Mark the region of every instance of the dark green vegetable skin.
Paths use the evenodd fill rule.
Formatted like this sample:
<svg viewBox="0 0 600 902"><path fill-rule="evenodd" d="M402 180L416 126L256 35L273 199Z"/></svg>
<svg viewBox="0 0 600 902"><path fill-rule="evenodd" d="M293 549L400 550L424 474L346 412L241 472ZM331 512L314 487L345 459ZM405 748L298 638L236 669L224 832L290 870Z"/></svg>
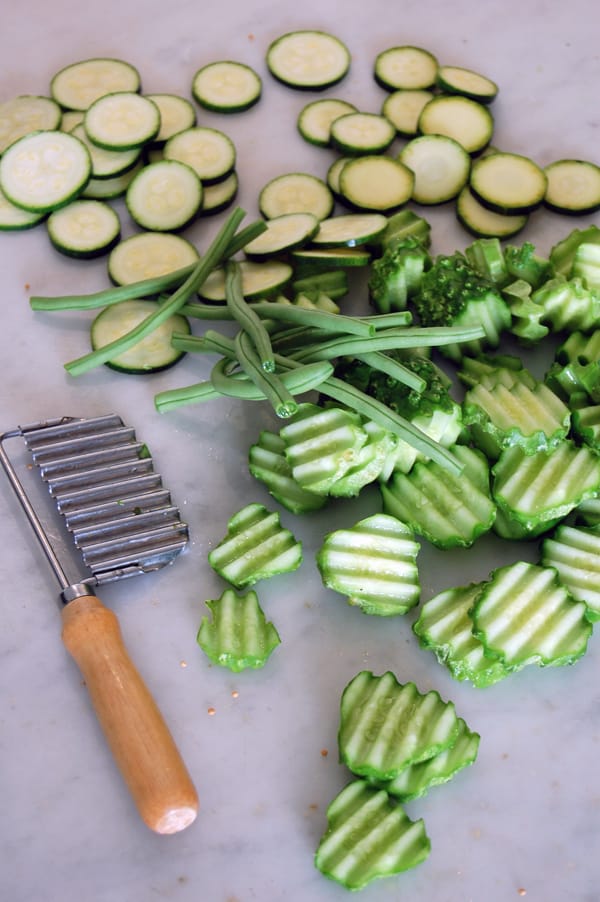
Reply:
<svg viewBox="0 0 600 902"><path fill-rule="evenodd" d="M489 300L496 301L499 309L506 307L505 301L491 282L481 276L471 267L463 254L456 252L451 255L440 255L434 261L431 267L423 274L419 292L414 296L413 303L422 325L433 326L454 326L466 312L468 307L472 304Z"/></svg>

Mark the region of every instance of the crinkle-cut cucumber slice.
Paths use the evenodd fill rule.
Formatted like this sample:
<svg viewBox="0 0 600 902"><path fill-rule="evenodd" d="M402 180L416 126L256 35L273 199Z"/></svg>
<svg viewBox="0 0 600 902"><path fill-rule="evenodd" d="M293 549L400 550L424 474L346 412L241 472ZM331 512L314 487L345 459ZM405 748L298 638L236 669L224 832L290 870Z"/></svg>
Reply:
<svg viewBox="0 0 600 902"><path fill-rule="evenodd" d="M310 212L320 220L326 219L332 212L334 204L334 199L330 188L323 180L311 174L298 172L293 172L280 175L273 178L260 190L258 204L261 215L267 219L271 219L286 213L303 212Z"/></svg>
<svg viewBox="0 0 600 902"><path fill-rule="evenodd" d="M382 153L389 148L396 136L395 128L387 118L376 113L360 112L353 112L340 116L332 122L330 130L330 144L342 154L353 155Z"/></svg>
<svg viewBox="0 0 600 902"><path fill-rule="evenodd" d="M246 245L243 251L248 258L263 258L267 255L275 255L306 245L319 229L319 220L311 213L289 213L267 220L265 231Z"/></svg>
<svg viewBox="0 0 600 902"><path fill-rule="evenodd" d="M572 416L572 420L573 434L595 451L600 454L600 404L594 404L585 406L574 410Z"/></svg>
<svg viewBox="0 0 600 902"><path fill-rule="evenodd" d="M103 200L113 199L125 195L127 189L134 178L144 167L144 161L140 158L132 168L121 174L110 178L104 178L100 179L90 178L83 189L80 196L84 198Z"/></svg>
<svg viewBox="0 0 600 902"><path fill-rule="evenodd" d="M585 653L593 627L586 617L586 604L576 601L565 587L559 582L557 572L554 568L519 561L493 571L474 604L472 612L474 634L483 644L488 653L500 659L506 666L518 669L530 664L543 666L572 664Z"/></svg>
<svg viewBox="0 0 600 902"><path fill-rule="evenodd" d="M211 567L224 579L238 589L250 586L262 579L296 570L302 561L302 543L296 540L292 533L281 525L279 513L270 511L264 506L258 503L250 503L231 517L227 525L227 535L208 553L208 561Z"/></svg>
<svg viewBox="0 0 600 902"><path fill-rule="evenodd" d="M25 210L36 213L50 212L68 203L80 194L91 176L91 161L87 149L76 137L56 130L34 132L15 141L4 153L0 159L0 187L9 201Z"/></svg>
<svg viewBox="0 0 600 902"><path fill-rule="evenodd" d="M397 446L398 439L396 435L373 422L368 420L363 422L363 428L367 435L367 441L358 452L356 461L347 472L333 482L330 489L330 495L334 497L353 497L359 494L360 490L380 477L387 462Z"/></svg>
<svg viewBox="0 0 600 902"><path fill-rule="evenodd" d="M238 595L233 589L226 589L218 599L207 600L206 604L213 618L207 616L203 617L197 634L197 642L209 658L215 663L236 672L251 668L255 669L263 667L274 650L280 643L280 637L273 623L267 621L256 594L252 589L244 595Z"/></svg>
<svg viewBox="0 0 600 902"><path fill-rule="evenodd" d="M409 45L389 47L376 55L374 66L374 79L382 87L387 90L412 89L428 89L435 85L438 68L437 58L429 51L420 47Z"/></svg>
<svg viewBox="0 0 600 902"><path fill-rule="evenodd" d="M352 247L375 242L385 230L387 225L387 217L382 213L375 212L371 213L344 214L331 217L321 221L319 230L313 239L313 245L321 247Z"/></svg>
<svg viewBox="0 0 600 902"><path fill-rule="evenodd" d="M334 98L327 98L313 101L307 104L300 112L297 119L297 128L302 137L308 142L316 146L326 147L330 145L331 131L331 125L336 119L345 114L358 112L355 105L345 100Z"/></svg>
<svg viewBox="0 0 600 902"><path fill-rule="evenodd" d="M394 875L416 866L427 858L430 852L430 840L426 833L423 820L412 821L401 806L392 800L384 790L378 789L365 780L357 779L348 784L329 805L327 811L328 826L319 843L315 857L315 866L322 874L350 890L358 890L377 878Z"/></svg>
<svg viewBox="0 0 600 902"><path fill-rule="evenodd" d="M458 95L437 95L424 106L418 121L418 131L423 134L440 134L452 138L462 145L468 153L473 154L482 150L491 140L494 128L494 120L487 106L469 98Z"/></svg>
<svg viewBox="0 0 600 902"><path fill-rule="evenodd" d="M218 182L203 185L203 200L200 212L201 216L212 215L222 211L228 207L234 200L237 194L239 187L239 178L235 170Z"/></svg>
<svg viewBox="0 0 600 902"><path fill-rule="evenodd" d="M135 148L127 150L110 150L97 146L88 136L83 123L81 123L72 129L70 133L84 143L90 155L91 163L91 179L111 179L123 174L133 168L140 159L141 148Z"/></svg>
<svg viewBox="0 0 600 902"><path fill-rule="evenodd" d="M584 283L588 289L596 290L600 289L600 246L594 242L582 242L575 249L571 274L572 278L580 278Z"/></svg>
<svg viewBox="0 0 600 902"><path fill-rule="evenodd" d="M242 291L246 299L269 298L281 292L290 281L294 272L291 265L283 261L271 260L262 262L243 260L239 264L241 273L242 285ZM215 302L225 302L226 298L225 289L226 282L224 269L220 267L213 271L203 283L199 290L200 297Z"/></svg>
<svg viewBox="0 0 600 902"><path fill-rule="evenodd" d="M456 203L456 217L466 230L476 237L481 238L495 237L502 239L514 236L524 228L528 221L528 214L509 215L495 212L482 205L473 194L467 183L458 195Z"/></svg>
<svg viewBox="0 0 600 902"><path fill-rule="evenodd" d="M408 202L413 194L415 178L413 172L401 161L383 155L369 154L348 161L341 171L339 179L339 193L348 205L359 210L368 211L390 212Z"/></svg>
<svg viewBox="0 0 600 902"><path fill-rule="evenodd" d="M547 186L547 178L543 170L531 159L522 155L508 152L498 152L473 162L469 184L472 192L481 204L498 213L513 215L530 213L542 204L545 197Z"/></svg>
<svg viewBox="0 0 600 902"><path fill-rule="evenodd" d="M173 332L190 333L190 327L186 318L176 313L130 348L107 361L107 366L120 372L132 374L143 374L157 372L171 367L183 356L183 352L173 347L171 340ZM144 320L159 309L159 302L150 300L127 300L105 308L94 320L91 327L91 343L94 350L104 347L133 329Z"/></svg>
<svg viewBox="0 0 600 902"><path fill-rule="evenodd" d="M418 603L420 592L417 558L420 546L409 526L386 514L376 514L361 520L349 528L336 530L326 535L323 543L317 554L316 561L325 587L346 596L349 604L359 607L364 613L380 616L402 615Z"/></svg>
<svg viewBox="0 0 600 902"><path fill-rule="evenodd" d="M387 95L382 104L381 112L394 126L398 134L407 137L415 137L418 133L418 121L423 108L434 96L433 92L425 89L398 89Z"/></svg>
<svg viewBox="0 0 600 902"><path fill-rule="evenodd" d="M168 160L176 160L186 164L192 168L204 184L209 184L220 181L226 177L234 170L236 162L236 151L234 143L225 133L218 129L202 126L196 126L172 136L166 143L163 149L164 158Z"/></svg>
<svg viewBox="0 0 600 902"><path fill-rule="evenodd" d="M600 526L600 497L595 496L581 503L576 510L576 525Z"/></svg>
<svg viewBox="0 0 600 902"><path fill-rule="evenodd" d="M448 65L439 66L437 74L437 85L445 92L449 94L458 94L483 103L491 103L499 92L498 84L486 76L467 68Z"/></svg>
<svg viewBox="0 0 600 902"><path fill-rule="evenodd" d="M418 619L413 623L413 630L421 646L433 652L440 663L447 667L454 678L459 681L468 681L478 688L484 688L503 680L512 670L495 657L487 655L481 642L473 633L472 608L483 587L483 581L464 586L454 587L441 591L423 603Z"/></svg>
<svg viewBox="0 0 600 902"><path fill-rule="evenodd" d="M195 126L196 122L196 112L192 103L186 98L176 94L166 93L153 93L144 95L158 107L160 118L160 130L153 140L156 145L162 145L175 134Z"/></svg>
<svg viewBox="0 0 600 902"><path fill-rule="evenodd" d="M444 702L436 690L421 693L413 682L401 684L393 673L387 672L378 676L369 671L360 671L348 684L342 693L340 725L338 736L340 759L354 774L376 780L394 779L406 767L427 759L451 747L456 740L459 729L458 720L453 702Z"/></svg>
<svg viewBox="0 0 600 902"><path fill-rule="evenodd" d="M34 131L51 130L58 130L61 126L62 112L60 107L52 98L39 95L21 95L0 103L0 155L4 152L8 146L18 139Z"/></svg>
<svg viewBox="0 0 600 902"><path fill-rule="evenodd" d="M126 191L126 204L131 217L140 227L153 231L172 231L184 228L195 218L201 208L203 194L202 183L192 168L186 164L173 160L164 160L144 166L132 180Z"/></svg>
<svg viewBox="0 0 600 902"><path fill-rule="evenodd" d="M192 243L181 236L169 233L147 231L135 234L123 240L111 251L107 263L108 274L112 282L117 285L125 285L173 272L196 262L199 256L198 251Z"/></svg>
<svg viewBox="0 0 600 902"><path fill-rule="evenodd" d="M600 620L600 528L567 525L561 524L555 528L552 534L543 540L541 550L541 563L547 567L553 567L557 572L560 581L576 600L584 602L587 608L586 615L591 623Z"/></svg>
<svg viewBox="0 0 600 902"><path fill-rule="evenodd" d="M157 106L149 99L133 91L123 91L102 96L92 103L86 112L83 123L89 139L102 148L110 150L127 150L139 148L153 140L160 130L160 114Z"/></svg>
<svg viewBox="0 0 600 902"><path fill-rule="evenodd" d="M256 71L246 64L231 60L223 60L209 63L198 70L193 77L191 90L194 98L203 108L220 113L229 113L240 112L248 109L259 101L262 91L262 80Z"/></svg>
<svg viewBox="0 0 600 902"><path fill-rule="evenodd" d="M342 80L350 68L351 58L349 50L343 42L332 34L317 30L298 30L284 34L272 42L267 49L266 58L267 67L274 78L292 88L317 90L324 89L337 83Z"/></svg>
<svg viewBox="0 0 600 902"><path fill-rule="evenodd" d="M600 209L600 167L590 161L575 159L560 159L543 168L547 179L547 184L544 202L546 206L560 213L576 215L588 214Z"/></svg>
<svg viewBox="0 0 600 902"><path fill-rule="evenodd" d="M294 479L291 467L285 455L285 441L277 434L263 429L260 434L257 442L251 446L249 453L249 471L255 478L263 482L272 496L286 509L298 514L322 508L327 502L327 496L312 492L304 488Z"/></svg>
<svg viewBox="0 0 600 902"><path fill-rule="evenodd" d="M50 84L51 95L62 108L69 110L87 110L94 101L104 95L124 91L139 92L141 85L139 72L134 66L122 60L110 58L92 58L73 63L63 68L54 75Z"/></svg>
<svg viewBox="0 0 600 902"><path fill-rule="evenodd" d="M53 246L62 253L68 256L85 259L99 256L108 252L119 240L121 228L120 220L115 210L106 202L88 199L78 199L50 214L46 223L49 238Z"/></svg>
<svg viewBox="0 0 600 902"><path fill-rule="evenodd" d="M0 189L0 231L14 231L27 229L36 225L45 217L46 213L31 212L18 207L8 200Z"/></svg>
<svg viewBox="0 0 600 902"><path fill-rule="evenodd" d="M406 144L397 158L414 173L414 181L412 198L415 202L427 205L444 203L456 197L468 181L471 165L471 158L462 145L452 138L440 135L425 135L413 139Z"/></svg>

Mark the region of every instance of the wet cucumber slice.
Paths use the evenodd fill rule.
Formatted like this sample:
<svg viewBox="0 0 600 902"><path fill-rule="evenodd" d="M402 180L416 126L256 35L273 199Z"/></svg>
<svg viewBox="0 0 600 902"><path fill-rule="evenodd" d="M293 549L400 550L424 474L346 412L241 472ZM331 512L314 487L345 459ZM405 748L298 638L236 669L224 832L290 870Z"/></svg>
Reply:
<svg viewBox="0 0 600 902"><path fill-rule="evenodd" d="M285 441L277 434L263 429L260 434L257 442L251 446L249 453L249 471L255 478L263 482L272 496L287 509L298 514L322 508L327 502L327 496L306 490L293 478L292 469L285 455Z"/></svg>
<svg viewBox="0 0 600 902"><path fill-rule="evenodd" d="M255 592L251 589L243 596L239 596L231 589L226 589L219 599L205 601L213 617L203 616L197 635L197 642L211 660L236 672L251 668L255 669L263 666L273 651L281 642L278 631L271 622L267 622Z"/></svg>
<svg viewBox="0 0 600 902"><path fill-rule="evenodd" d="M555 568L561 582L569 591L574 598L585 603L587 608L586 614L591 623L600 620L600 528L567 525L562 523L542 542L541 561L544 566Z"/></svg>

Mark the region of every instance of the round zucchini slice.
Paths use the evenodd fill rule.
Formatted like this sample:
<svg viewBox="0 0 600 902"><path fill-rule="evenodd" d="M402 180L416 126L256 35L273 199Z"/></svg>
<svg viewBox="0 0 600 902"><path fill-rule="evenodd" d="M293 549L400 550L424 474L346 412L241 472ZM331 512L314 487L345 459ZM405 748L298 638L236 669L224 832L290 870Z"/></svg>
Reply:
<svg viewBox="0 0 600 902"><path fill-rule="evenodd" d="M315 100L308 104L301 110L297 120L297 127L300 134L307 142L316 146L326 147L330 146L331 130L331 125L339 117L346 114L358 112L357 108L349 101L333 98Z"/></svg>
<svg viewBox="0 0 600 902"><path fill-rule="evenodd" d="M139 72L134 66L122 60L110 58L91 58L68 65L55 74L50 83L51 96L63 109L86 111L94 101L107 94L118 92L139 92L141 85Z"/></svg>
<svg viewBox="0 0 600 902"><path fill-rule="evenodd" d="M321 222L319 230L313 240L313 245L320 247L354 247L376 241L386 228L388 221L386 214L376 213L365 213L347 214L331 217Z"/></svg>
<svg viewBox="0 0 600 902"><path fill-rule="evenodd" d="M119 240L121 227L119 217L113 208L103 201L88 199L78 199L51 213L47 221L48 235L53 246L59 251L67 256L84 259L91 259L107 253Z"/></svg>
<svg viewBox="0 0 600 902"><path fill-rule="evenodd" d="M154 139L158 134L160 127L160 114L157 106L146 97L134 92L118 92L101 97L91 104L84 117L84 128L90 140L98 146L105 149L122 151L140 148Z"/></svg>
<svg viewBox="0 0 600 902"><path fill-rule="evenodd" d="M281 292L289 282L293 274L293 269L289 264L283 261L272 260L261 262L243 260L239 263L242 282L242 292L246 299L255 299L268 298ZM220 267L212 271L199 290L199 294L203 299L217 303L222 303L226 301L225 286L226 281L224 268Z"/></svg>
<svg viewBox="0 0 600 902"><path fill-rule="evenodd" d="M241 112L248 109L259 101L262 91L262 82L260 77L250 66L236 61L224 60L207 64L196 72L192 80L192 95L199 105L214 112L227 113Z"/></svg>
<svg viewBox="0 0 600 902"><path fill-rule="evenodd" d="M467 184L459 193L456 203L456 217L466 230L476 237L504 239L515 235L523 229L528 221L528 214L507 215L495 212L480 204L471 191Z"/></svg>
<svg viewBox="0 0 600 902"><path fill-rule="evenodd" d="M203 196L202 183L193 169L184 163L173 160L162 160L141 168L130 183L126 191L126 202L127 208L134 222L142 228L152 231L173 231L184 228L193 220L200 210Z"/></svg>
<svg viewBox="0 0 600 902"><path fill-rule="evenodd" d="M366 113L357 112L346 114L337 118L332 122L330 132L330 144L342 153L348 155L359 155L381 153L389 148L396 136L396 130L390 121L384 116L374 113Z"/></svg>
<svg viewBox="0 0 600 902"><path fill-rule="evenodd" d="M236 172L234 171L224 179L216 183L203 186L203 200L200 212L202 216L215 214L227 208L233 201L237 194L239 186L239 180Z"/></svg>
<svg viewBox="0 0 600 902"><path fill-rule="evenodd" d="M243 252L249 259L262 258L266 255L277 255L305 245L317 233L319 226L319 220L311 213L302 212L285 214L267 221L265 231L246 245Z"/></svg>
<svg viewBox="0 0 600 902"><path fill-rule="evenodd" d="M175 160L188 165L193 169L204 184L212 184L225 178L234 170L236 162L236 149L231 139L223 132L214 128L202 126L197 126L181 132L171 137L166 143L163 150L164 159Z"/></svg>
<svg viewBox="0 0 600 902"><path fill-rule="evenodd" d="M403 162L386 156L366 155L349 160L341 170L339 178L339 188L342 198L353 207L359 210L389 212L407 203L412 197L415 178L413 173Z"/></svg>
<svg viewBox="0 0 600 902"><path fill-rule="evenodd" d="M452 138L462 145L468 153L475 154L484 149L489 143L492 137L494 126L494 120L487 106L463 96L457 95L439 95L430 100L423 108L418 121L418 131L423 134L440 134Z"/></svg>
<svg viewBox="0 0 600 902"><path fill-rule="evenodd" d="M440 135L428 135L415 138L408 142L399 154L399 160L414 173L414 185L411 198L419 204L432 205L446 202L456 197L468 181L471 165L471 158L467 151L454 139Z"/></svg>
<svg viewBox="0 0 600 902"><path fill-rule="evenodd" d="M335 36L320 30L300 30L283 34L269 45L266 56L267 67L274 78L290 87L298 89L321 90L341 81L349 70L351 58L349 51L345 44Z"/></svg>
<svg viewBox="0 0 600 902"><path fill-rule="evenodd" d="M437 74L437 84L445 93L462 95L482 103L491 103L497 95L499 89L497 84L487 77L467 68L446 65L440 67Z"/></svg>
<svg viewBox="0 0 600 902"><path fill-rule="evenodd" d="M270 220L285 213L306 212L312 213L317 219L322 220L330 216L334 205L333 195L327 184L321 179L311 174L305 173L290 173L277 176L269 181L259 192L258 204L261 215Z"/></svg>
<svg viewBox="0 0 600 902"><path fill-rule="evenodd" d="M26 211L16 206L8 200L0 189L0 231L15 231L28 229L36 225L44 218L45 214Z"/></svg>
<svg viewBox="0 0 600 902"><path fill-rule="evenodd" d="M517 154L506 152L498 152L476 161L472 167L470 179L470 189L481 204L498 213L513 215L529 213L541 205L545 198L548 180L543 170L530 158Z"/></svg>
<svg viewBox="0 0 600 902"><path fill-rule="evenodd" d="M88 137L83 122L73 128L70 133L84 143L90 155L91 165L91 178L96 179L111 179L123 174L133 168L140 158L141 149L137 148L126 150L108 150L93 143Z"/></svg>
<svg viewBox="0 0 600 902"><path fill-rule="evenodd" d="M192 243L181 236L168 233L147 231L135 234L118 243L111 251L107 264L109 278L115 285L125 285L168 274L198 261L198 252Z"/></svg>
<svg viewBox="0 0 600 902"><path fill-rule="evenodd" d="M390 47L376 55L374 66L374 77L376 82L386 90L413 89L428 89L435 85L438 68L438 62L435 56L424 48L409 45Z"/></svg>
<svg viewBox="0 0 600 902"><path fill-rule="evenodd" d="M398 134L407 137L412 137L418 135L418 123L420 115L426 103L433 99L434 95L431 91L423 89L400 89L388 94L383 103L381 112L394 126Z"/></svg>
<svg viewBox="0 0 600 902"><path fill-rule="evenodd" d="M600 209L600 167L592 162L575 159L564 159L553 162L544 168L544 172L547 178L547 187L544 199L545 205L556 212L573 215L588 214Z"/></svg>
<svg viewBox="0 0 600 902"><path fill-rule="evenodd" d="M61 126L62 112L60 107L52 98L34 95L21 95L4 102L0 103L0 154L15 141L34 131L47 130L58 130Z"/></svg>
<svg viewBox="0 0 600 902"><path fill-rule="evenodd" d="M144 95L157 106L160 116L160 130L153 140L155 145L162 145L175 134L193 127L196 123L196 112L192 104L188 99L175 94L165 93L156 93Z"/></svg>

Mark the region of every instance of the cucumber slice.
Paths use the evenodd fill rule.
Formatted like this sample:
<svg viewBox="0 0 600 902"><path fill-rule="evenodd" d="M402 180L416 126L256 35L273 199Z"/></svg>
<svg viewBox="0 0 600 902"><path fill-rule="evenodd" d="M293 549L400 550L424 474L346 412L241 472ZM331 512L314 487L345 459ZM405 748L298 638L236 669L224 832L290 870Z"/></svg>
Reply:
<svg viewBox="0 0 600 902"><path fill-rule="evenodd" d="M270 220L285 213L308 212L313 214L320 220L325 219L331 215L334 204L334 200L331 190L323 180L311 174L297 172L278 176L272 179L261 189L258 199L258 204L261 215Z"/></svg>
<svg viewBox="0 0 600 902"><path fill-rule="evenodd" d="M415 178L413 172L400 160L380 155L364 155L347 162L340 172L339 181L339 193L348 205L359 210L389 212L407 203L413 194Z"/></svg>
<svg viewBox="0 0 600 902"><path fill-rule="evenodd" d="M366 266L371 261L372 255L367 248L348 248L342 247L338 248L318 249L312 247L293 250L292 259L300 264L304 264L315 270L329 270L344 267Z"/></svg>
<svg viewBox="0 0 600 902"><path fill-rule="evenodd" d="M67 132L72 132L76 126L82 124L85 116L85 111L71 110L63 110L60 122L60 130Z"/></svg>
<svg viewBox="0 0 600 902"><path fill-rule="evenodd" d="M273 297L282 291L292 278L293 268L286 262L273 260L261 262L242 260L240 264L243 294L247 300ZM226 301L225 288L225 272L221 267L212 272L204 282L199 290L200 296L206 300L221 303Z"/></svg>
<svg viewBox="0 0 600 902"><path fill-rule="evenodd" d="M77 258L90 259L106 253L119 241L121 225L119 218L114 209L105 202L88 199L78 199L50 214L47 221L48 235L53 246L63 254Z"/></svg>
<svg viewBox="0 0 600 902"><path fill-rule="evenodd" d="M196 173L189 165L173 160L164 160L144 166L132 180L126 191L126 204L131 217L140 227L153 231L172 231L183 228L189 224L199 212L202 202L202 185Z"/></svg>
<svg viewBox="0 0 600 902"><path fill-rule="evenodd" d="M175 94L165 93L155 93L144 95L158 107L160 118L160 130L153 140L155 144L162 145L175 134L195 126L196 122L196 112L192 104L188 99Z"/></svg>
<svg viewBox="0 0 600 902"><path fill-rule="evenodd" d="M499 90L497 83L485 76L470 69L456 66L444 65L438 69L436 82L439 88L449 94L458 94L483 103L491 103L497 95Z"/></svg>
<svg viewBox="0 0 600 902"><path fill-rule="evenodd" d="M584 602L586 606L586 616L592 624L600 619L600 530L596 528L576 527L561 523L543 542L541 550L541 563L547 567L553 567L557 572L561 582L576 600Z"/></svg>
<svg viewBox="0 0 600 902"><path fill-rule="evenodd" d="M259 101L262 91L262 81L258 74L249 66L236 61L225 60L213 62L202 67L193 75L191 91L194 98L205 109L222 113L232 113L247 110Z"/></svg>
<svg viewBox="0 0 600 902"><path fill-rule="evenodd" d="M8 146L20 138L35 131L50 130L58 130L61 126L62 112L60 106L51 97L31 95L21 95L0 103L0 155L4 152Z"/></svg>
<svg viewBox="0 0 600 902"><path fill-rule="evenodd" d="M292 468L285 456L285 442L278 434L263 430L260 434L257 442L251 446L249 453L249 470L254 477L265 484L270 494L286 509L297 514L320 509L327 503L327 497L303 488L293 477Z"/></svg>
<svg viewBox="0 0 600 902"><path fill-rule="evenodd" d="M107 362L107 367L128 374L148 374L164 370L172 366L183 356L183 352L173 347L171 337L174 332L190 333L190 328L187 319L178 313L168 319L135 345ZM127 300L106 308L93 320L91 328L91 343L94 350L102 347L119 338L134 328L146 318L160 308L160 303L149 300Z"/></svg>
<svg viewBox="0 0 600 902"><path fill-rule="evenodd" d="M418 123L420 115L424 107L434 96L433 92L423 89L400 89L388 94L383 103L381 112L394 126L398 134L407 137L412 137L418 135Z"/></svg>
<svg viewBox="0 0 600 902"><path fill-rule="evenodd" d="M320 224L319 230L313 239L313 244L322 247L352 247L375 242L385 230L388 222L387 217L381 213L357 213L336 216L323 220Z"/></svg>
<svg viewBox="0 0 600 902"><path fill-rule="evenodd" d="M437 134L451 137L464 147L469 154L479 153L491 140L494 128L494 120L488 108L480 103L459 95L441 95L435 97L424 106L418 121L418 130L423 134Z"/></svg>
<svg viewBox="0 0 600 902"><path fill-rule="evenodd" d="M327 98L314 101L308 104L300 111L297 121L297 127L299 132L306 141L316 146L325 147L330 145L332 123L342 115L358 112L357 108L350 102L334 98Z"/></svg>
<svg viewBox="0 0 600 902"><path fill-rule="evenodd" d="M117 244L110 254L107 262L108 276L115 285L126 285L173 272L196 262L199 257L198 252L192 243L181 236L163 232L143 232L131 236Z"/></svg>
<svg viewBox="0 0 600 902"><path fill-rule="evenodd" d="M220 181L210 184L203 185L203 197L202 206L200 212L202 216L218 213L227 208L233 201L237 194L239 186L239 180L236 172L234 171Z"/></svg>
<svg viewBox="0 0 600 902"><path fill-rule="evenodd" d="M547 185L544 202L547 207L559 213L577 215L592 213L600 208L600 167L592 162L574 159L560 159L546 166L543 170L547 179Z"/></svg>
<svg viewBox="0 0 600 902"><path fill-rule="evenodd" d="M511 215L494 212L481 204L466 184L459 194L456 203L456 216L465 229L478 238L486 238L495 237L502 239L514 236L524 228L528 221L528 214L518 214Z"/></svg>
<svg viewBox="0 0 600 902"><path fill-rule="evenodd" d="M178 133L166 142L163 151L164 158L168 160L175 160L188 165L194 170L203 183L209 184L220 181L226 177L234 170L236 161L236 151L232 140L220 130L212 128L198 126Z"/></svg>
<svg viewBox="0 0 600 902"><path fill-rule="evenodd" d="M8 200L0 189L0 231L14 231L27 229L32 227L39 223L44 217L45 213L30 212L16 206Z"/></svg>
<svg viewBox="0 0 600 902"><path fill-rule="evenodd" d="M333 85L342 80L349 70L351 59L349 51L345 44L335 36L320 30L299 30L284 34L272 42L267 49L266 62L268 69L274 78L290 87L301 89L321 90Z"/></svg>
<svg viewBox="0 0 600 902"><path fill-rule="evenodd" d="M547 186L547 178L544 172L537 164L527 157L517 154L505 152L498 152L475 162L471 170L470 185L471 190L480 203L497 213L513 215L529 213L541 205L545 198Z"/></svg>
<svg viewBox="0 0 600 902"><path fill-rule="evenodd" d="M91 159L86 147L76 137L57 130L35 132L18 139L4 153L0 159L0 188L12 204L34 213L46 213L63 206L78 196L90 178L91 172Z"/></svg>
<svg viewBox="0 0 600 902"><path fill-rule="evenodd" d="M330 144L343 154L350 155L381 153L390 147L396 135L395 128L388 119L381 115L374 113L355 112L346 114L337 118L332 122L330 130Z"/></svg>
<svg viewBox="0 0 600 902"><path fill-rule="evenodd" d="M108 58L93 58L69 64L51 78L50 87L52 97L63 109L86 111L94 101L107 94L124 91L129 92L139 92L141 85L140 75L136 68L123 60Z"/></svg>
<svg viewBox="0 0 600 902"><path fill-rule="evenodd" d="M89 199L106 200L113 199L125 195L128 188L134 177L145 167L142 158L138 160L134 167L119 175L111 178L106 178L100 179L90 178L81 193L80 197Z"/></svg>
<svg viewBox="0 0 600 902"><path fill-rule="evenodd" d="M468 181L471 165L471 158L462 145L452 138L440 135L425 135L408 141L397 158L414 173L414 184L412 192L412 199L419 204L428 205L444 203L456 197Z"/></svg>
<svg viewBox="0 0 600 902"><path fill-rule="evenodd" d="M263 258L267 255L276 255L304 245L315 235L319 228L319 221L312 213L288 213L267 221L265 231L245 246L243 250L248 259Z"/></svg>
<svg viewBox="0 0 600 902"><path fill-rule="evenodd" d="M125 173L134 167L140 158L140 147L127 150L110 150L102 148L92 142L88 136L83 122L73 128L70 133L84 144L88 150L91 162L91 179L112 179Z"/></svg>
<svg viewBox="0 0 600 902"><path fill-rule="evenodd" d="M206 601L206 605L211 612L212 618L203 617L197 634L197 642L210 659L215 663L226 667L235 673L251 668L256 669L264 666L273 651L280 643L280 637L274 625L266 619L255 592L251 590L241 597L230 589L226 589L218 599Z"/></svg>
<svg viewBox="0 0 600 902"><path fill-rule="evenodd" d="M374 79L382 87L387 90L412 89L427 89L435 85L438 68L438 62L435 56L423 48L410 45L403 45L389 48L381 52L376 56L374 66Z"/></svg>
<svg viewBox="0 0 600 902"><path fill-rule="evenodd" d="M328 169L326 177L327 184L335 198L341 199L341 195L339 183L341 172L346 163L355 158L349 156L341 156L332 162Z"/></svg>
<svg viewBox="0 0 600 902"><path fill-rule="evenodd" d="M149 99L135 92L118 92L102 96L91 104L84 117L84 126L89 139L98 146L110 150L122 150L139 149L157 136L160 128L160 114L157 106Z"/></svg>

